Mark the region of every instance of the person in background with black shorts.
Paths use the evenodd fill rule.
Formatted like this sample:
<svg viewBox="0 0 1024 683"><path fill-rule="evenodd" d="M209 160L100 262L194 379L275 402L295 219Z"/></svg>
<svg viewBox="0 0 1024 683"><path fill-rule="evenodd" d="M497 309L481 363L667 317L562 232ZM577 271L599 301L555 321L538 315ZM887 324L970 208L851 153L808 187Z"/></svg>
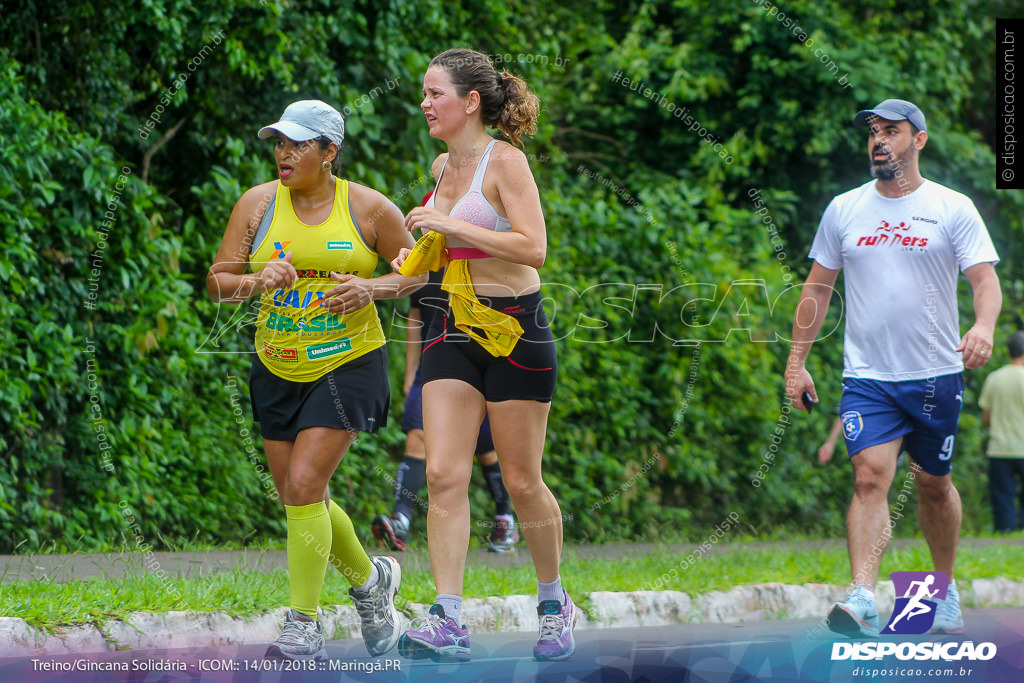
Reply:
<svg viewBox="0 0 1024 683"><path fill-rule="evenodd" d="M382 514L374 518L371 527L374 536L392 550L400 551L405 549L417 505L427 507L419 495L426 482L426 458L422 411L422 378L420 363L425 334L431 323L435 311L445 306L440 287L440 271L430 273L428 284L410 296L410 326L407 333L404 393L406 397L405 411L402 418L402 428L406 435L405 454L398 469L395 484L395 503L391 516ZM503 484L500 467L491 436L489 418L485 415L474 451L482 470L495 506L495 510L488 547L488 551L500 553L513 552L519 538L508 493Z"/></svg>
<svg viewBox="0 0 1024 683"><path fill-rule="evenodd" d="M538 190L525 154L513 145L535 129L540 103L524 81L507 72L497 73L486 54L458 48L434 57L424 77L421 107L432 137L446 142L449 153L438 156L431 169L438 183L426 206L415 208L405 217L408 230L434 231L445 238L449 259L442 288L448 295L446 310L432 321L422 359L424 417L430 506L427 515L429 549L438 602L403 635L398 650L405 656L466 661L470 656L469 634L460 621L465 564L470 532L468 491L479 424L489 414L492 434L506 484L537 572L540 634L533 656L539 660L562 660L572 655L577 610L561 583L562 518L558 503L541 477L547 420L557 375L556 347L541 304L539 272L546 258L546 228ZM493 140L485 127L498 127L513 144ZM410 252L404 250L392 265L400 268Z"/></svg>
<svg viewBox="0 0 1024 683"><path fill-rule="evenodd" d="M290 608L281 636L267 649L266 657L293 659L325 659L325 641L317 610L328 562L351 583L350 593L361 619L363 638L371 655L381 655L396 645L399 635L394 600L401 582L401 568L392 557L367 557L344 510L329 496L328 483L359 432L373 433L386 424L389 399L385 340L373 300L406 295L421 283L394 273L372 279L380 255L391 260L412 243L397 207L376 190L337 178L345 121L337 110L320 100L305 100L289 104L280 121L259 131L259 138L274 137L279 179L249 189L236 204L207 281L208 295L217 302L239 304L260 296L250 388L254 419L259 423L270 470L286 512Z"/></svg>

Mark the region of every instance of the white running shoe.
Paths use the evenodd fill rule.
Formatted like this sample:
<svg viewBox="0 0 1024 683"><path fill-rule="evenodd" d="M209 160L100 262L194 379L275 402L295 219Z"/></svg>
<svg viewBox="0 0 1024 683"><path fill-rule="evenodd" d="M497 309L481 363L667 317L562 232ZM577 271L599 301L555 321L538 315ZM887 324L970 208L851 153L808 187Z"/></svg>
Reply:
<svg viewBox="0 0 1024 683"><path fill-rule="evenodd" d="M936 614L930 633L960 633L964 631L964 623L962 617L958 592L955 583L951 583L947 590L947 596L945 600L936 600Z"/></svg>

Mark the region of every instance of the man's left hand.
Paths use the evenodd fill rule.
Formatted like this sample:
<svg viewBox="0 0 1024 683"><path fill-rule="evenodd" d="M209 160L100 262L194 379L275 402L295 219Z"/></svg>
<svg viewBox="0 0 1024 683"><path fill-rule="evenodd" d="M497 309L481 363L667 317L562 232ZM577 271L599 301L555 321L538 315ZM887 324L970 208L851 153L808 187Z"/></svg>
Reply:
<svg viewBox="0 0 1024 683"><path fill-rule="evenodd" d="M967 369L974 369L982 367L987 363L991 356L993 345L993 331L974 325L964 336L956 350L963 353L963 361Z"/></svg>

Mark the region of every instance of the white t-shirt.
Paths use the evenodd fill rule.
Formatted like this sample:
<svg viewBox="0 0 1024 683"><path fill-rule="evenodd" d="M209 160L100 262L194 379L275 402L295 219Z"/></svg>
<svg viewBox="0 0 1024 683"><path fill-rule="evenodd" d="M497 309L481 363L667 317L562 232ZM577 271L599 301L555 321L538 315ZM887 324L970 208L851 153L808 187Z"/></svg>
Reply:
<svg viewBox="0 0 1024 683"><path fill-rule="evenodd" d="M956 291L958 271L985 262L997 263L998 256L979 213L969 197L927 179L914 192L899 198L888 198L877 193L874 180L834 198L825 211L810 251L810 257L826 269L845 269L846 319L843 376L888 381L920 380L963 371L962 357L955 350L960 341Z"/></svg>

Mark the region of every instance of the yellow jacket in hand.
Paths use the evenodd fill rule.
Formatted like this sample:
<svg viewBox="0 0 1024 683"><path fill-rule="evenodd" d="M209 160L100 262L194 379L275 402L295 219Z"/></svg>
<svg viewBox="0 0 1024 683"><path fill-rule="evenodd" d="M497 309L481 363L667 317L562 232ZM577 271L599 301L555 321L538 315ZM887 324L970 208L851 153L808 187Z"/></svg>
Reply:
<svg viewBox="0 0 1024 683"><path fill-rule="evenodd" d="M490 308L479 301L475 294L469 274L468 259L449 260L445 249L446 239L443 234L433 231L429 231L418 240L399 270L403 276L412 277L448 266L441 288L448 292L455 326L476 341L494 357L509 357L524 329L515 318Z"/></svg>
<svg viewBox="0 0 1024 683"><path fill-rule="evenodd" d="M523 328L515 318L484 305L476 296L470 279L467 259L460 259L451 262L446 272L441 288L449 293L451 309L456 327L470 336L492 355L498 357L509 356L523 333Z"/></svg>
<svg viewBox="0 0 1024 683"><path fill-rule="evenodd" d="M400 274L406 277L414 277L429 271L436 271L446 266L449 262L445 247L446 239L444 234L433 231L427 231L416 243L414 247L399 270Z"/></svg>

